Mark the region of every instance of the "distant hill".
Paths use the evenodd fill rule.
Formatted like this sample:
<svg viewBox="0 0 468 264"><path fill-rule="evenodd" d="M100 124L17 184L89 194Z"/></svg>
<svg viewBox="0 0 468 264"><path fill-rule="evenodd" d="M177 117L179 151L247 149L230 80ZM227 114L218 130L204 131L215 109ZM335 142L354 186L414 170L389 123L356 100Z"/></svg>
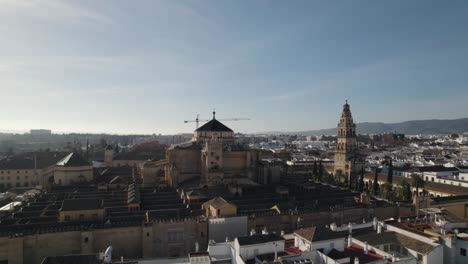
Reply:
<svg viewBox="0 0 468 264"><path fill-rule="evenodd" d="M447 134L468 132L468 118L461 118L463 119L445 120L434 119L430 120L415 120L398 123L366 122L357 124L357 132L360 134L378 134L394 132L410 135L413 134ZM325 129L306 131L287 133L283 133L286 134L320 135L331 135L336 134L336 128L328 128L330 129Z"/></svg>

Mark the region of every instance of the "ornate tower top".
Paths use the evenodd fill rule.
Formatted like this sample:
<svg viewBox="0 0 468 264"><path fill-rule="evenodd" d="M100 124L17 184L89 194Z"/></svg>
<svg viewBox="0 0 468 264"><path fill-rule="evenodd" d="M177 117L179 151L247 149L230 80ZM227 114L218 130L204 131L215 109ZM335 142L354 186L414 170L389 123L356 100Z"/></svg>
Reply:
<svg viewBox="0 0 468 264"><path fill-rule="evenodd" d="M347 100L346 99L344 106L343 104L343 109L339 125L337 126L340 127L355 127L350 109L350 107Z"/></svg>

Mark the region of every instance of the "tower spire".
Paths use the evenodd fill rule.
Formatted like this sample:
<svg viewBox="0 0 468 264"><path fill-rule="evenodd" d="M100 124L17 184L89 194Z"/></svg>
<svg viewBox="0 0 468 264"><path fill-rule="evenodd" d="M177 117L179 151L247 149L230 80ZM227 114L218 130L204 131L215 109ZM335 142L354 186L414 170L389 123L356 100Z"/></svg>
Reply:
<svg viewBox="0 0 468 264"><path fill-rule="evenodd" d="M216 113L215 109L213 109L213 119L215 119L215 115Z"/></svg>

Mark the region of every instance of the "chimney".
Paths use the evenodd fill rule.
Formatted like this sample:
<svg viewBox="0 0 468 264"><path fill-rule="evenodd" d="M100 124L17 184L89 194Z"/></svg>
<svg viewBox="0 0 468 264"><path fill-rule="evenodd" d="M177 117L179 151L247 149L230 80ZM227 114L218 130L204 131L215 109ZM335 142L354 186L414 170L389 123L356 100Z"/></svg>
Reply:
<svg viewBox="0 0 468 264"><path fill-rule="evenodd" d="M348 244L348 247L351 247L352 245L352 236L351 233L348 237L348 242L347 240Z"/></svg>
<svg viewBox="0 0 468 264"><path fill-rule="evenodd" d="M251 229L250 234L250 236L252 236L256 234L256 233L255 229Z"/></svg>
<svg viewBox="0 0 468 264"><path fill-rule="evenodd" d="M262 235L268 235L267 228L265 227L262 231Z"/></svg>
<svg viewBox="0 0 468 264"><path fill-rule="evenodd" d="M357 256L354 261L354 264L359 264L359 259Z"/></svg>
<svg viewBox="0 0 468 264"><path fill-rule="evenodd" d="M229 242L229 237L227 235L225 238L225 242Z"/></svg>
<svg viewBox="0 0 468 264"><path fill-rule="evenodd" d="M368 243L366 240L364 247L364 254L367 255L368 255Z"/></svg>
<svg viewBox="0 0 468 264"><path fill-rule="evenodd" d="M349 234L352 234L352 224L353 223L349 222L348 227Z"/></svg>
<svg viewBox="0 0 468 264"><path fill-rule="evenodd" d="M392 254L392 263L396 262L396 258L394 254Z"/></svg>
<svg viewBox="0 0 468 264"><path fill-rule="evenodd" d="M199 252L199 243L197 242L195 242L195 252Z"/></svg>
<svg viewBox="0 0 468 264"><path fill-rule="evenodd" d="M377 226L378 222L376 217L374 217L373 220L373 229L376 230L377 228Z"/></svg>

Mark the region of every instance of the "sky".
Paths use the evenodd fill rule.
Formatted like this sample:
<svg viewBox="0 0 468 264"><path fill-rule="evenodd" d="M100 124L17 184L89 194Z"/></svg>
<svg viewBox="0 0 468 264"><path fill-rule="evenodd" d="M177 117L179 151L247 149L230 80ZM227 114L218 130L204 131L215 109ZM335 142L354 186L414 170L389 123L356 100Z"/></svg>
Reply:
<svg viewBox="0 0 468 264"><path fill-rule="evenodd" d="M344 101L348 98L355 122L396 122L418 119L451 119L468 117L468 1L397 0L393 1L320 1L208 0L198 1L166 0L131 1L109 0L0 0L0 131L26 131L32 128L46 128L58 132L84 132L164 134L192 132L196 124L182 121L195 119L198 113L202 119L209 119L214 108L217 118L247 117L249 121L226 121L226 125L239 132L300 131L336 127Z"/></svg>

